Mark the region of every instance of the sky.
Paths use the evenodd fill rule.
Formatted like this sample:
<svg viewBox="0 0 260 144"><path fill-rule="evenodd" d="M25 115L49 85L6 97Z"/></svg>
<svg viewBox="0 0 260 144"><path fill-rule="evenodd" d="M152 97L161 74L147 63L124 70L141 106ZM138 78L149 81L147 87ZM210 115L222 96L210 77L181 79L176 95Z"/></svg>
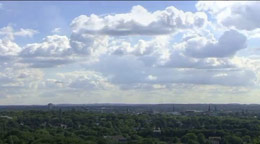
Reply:
<svg viewBox="0 0 260 144"><path fill-rule="evenodd" d="M24 105L53 103L58 104L129 103L137 104L170 103L229 103L260 104L260 99L260 21L260 2L202 1L167 1L159 2L121 1L95 2L91 1L29 2L9 2L1 1L0 6L0 105Z"/></svg>

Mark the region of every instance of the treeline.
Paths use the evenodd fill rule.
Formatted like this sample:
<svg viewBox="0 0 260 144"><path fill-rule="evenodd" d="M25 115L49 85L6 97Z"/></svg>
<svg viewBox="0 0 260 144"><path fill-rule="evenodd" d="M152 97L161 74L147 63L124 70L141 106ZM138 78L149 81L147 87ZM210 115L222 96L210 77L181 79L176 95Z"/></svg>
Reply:
<svg viewBox="0 0 260 144"><path fill-rule="evenodd" d="M176 116L168 114L124 114L102 113L95 113L79 111L60 111L8 111L0 112L0 144L114 144L118 143L137 144L171 144L175 143L196 144L209 144L218 142L222 144L260 144L260 120L256 117L216 116Z"/></svg>

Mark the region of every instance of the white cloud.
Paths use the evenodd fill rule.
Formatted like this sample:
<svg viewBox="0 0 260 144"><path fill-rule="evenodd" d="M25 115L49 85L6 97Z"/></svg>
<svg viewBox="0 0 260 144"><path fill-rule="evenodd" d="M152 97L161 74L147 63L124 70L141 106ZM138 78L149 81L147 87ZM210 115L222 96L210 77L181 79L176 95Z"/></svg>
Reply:
<svg viewBox="0 0 260 144"><path fill-rule="evenodd" d="M249 70L254 72L257 78L256 86L260 86L260 57L257 55L249 57L240 57L236 56L231 59L232 63L233 63L239 67L240 68L245 70Z"/></svg>
<svg viewBox="0 0 260 144"><path fill-rule="evenodd" d="M149 80L154 81L152 80L157 80L157 77L152 75L148 75L147 78Z"/></svg>
<svg viewBox="0 0 260 144"><path fill-rule="evenodd" d="M70 38L70 42L72 49L73 47L73 52L77 53L77 54L82 55L95 56L93 57L99 56L107 52L108 43L109 41L109 37L107 36L101 36L85 34L72 34Z"/></svg>
<svg viewBox="0 0 260 144"><path fill-rule="evenodd" d="M130 12L100 16L95 14L77 16L71 23L71 33L69 37L55 34L61 32L59 26L52 31L53 35L46 36L41 42L33 42L21 47L15 42L15 37L32 37L38 31L21 28L17 30L10 25L0 29L0 89L2 93L1 98L7 101L1 103L10 103L11 99L18 97L25 98L28 93L35 102L43 100L53 100L67 102L74 101L75 97L81 100L86 99L92 102L122 101L134 102L143 101L155 102L167 100L189 101L196 92L196 100L208 101L212 95L220 96L219 101L223 100L226 92L233 95L248 91L259 86L260 80L259 70L260 58L246 56L242 58L237 52L247 51L247 44L250 38L257 38L259 31L256 24L249 27L244 27L244 21L237 25L236 21L245 19L236 16L244 13L233 11L240 7L237 3L231 2L226 7L217 2L215 6L200 2L197 5L197 9L204 12L185 12L172 6L165 9L151 12L141 6L134 6ZM226 28L218 31L207 23L215 24L215 20L209 22L204 11L208 13ZM234 18L229 19L229 14L234 14ZM253 19L248 19L250 23L254 23ZM245 6L251 7L250 3Z"/></svg>
<svg viewBox="0 0 260 144"><path fill-rule="evenodd" d="M169 43L169 36L156 36L149 40L144 40L140 39L137 43L133 44L125 40L114 40L109 43L108 49L108 53L114 55L118 55L122 56L127 55L131 55L135 56L140 60L144 62L147 66L153 66L162 65L166 63L169 59L170 55L170 51L171 47Z"/></svg>
<svg viewBox="0 0 260 144"><path fill-rule="evenodd" d="M245 36L246 34L246 37L250 40L251 39L255 39L260 38L260 28L256 28L256 29L249 31L245 30L241 30L241 34L242 32Z"/></svg>
<svg viewBox="0 0 260 144"><path fill-rule="evenodd" d="M54 28L52 31L52 33L56 34L61 32L61 28Z"/></svg>
<svg viewBox="0 0 260 144"><path fill-rule="evenodd" d="M55 35L51 35L43 39L43 42L39 43L37 43L27 44L20 53L19 55L23 58L21 61L22 62L30 64L31 67L41 68L59 66L57 65L62 65L66 64L71 63L75 60L74 59L71 55L72 55L72 50L71 48L69 39L65 36Z"/></svg>
<svg viewBox="0 0 260 144"><path fill-rule="evenodd" d="M238 86L254 86L257 80L255 71L251 69L245 69L239 66L232 62L228 61L222 61L218 59L207 59L204 61L210 61L207 63L194 64L178 66L156 67L145 66L145 64L134 56L110 56L108 57L102 57L99 62L94 65L90 66L86 66L87 69L93 69L102 73L109 77L110 81L114 84L119 86L122 89L138 89L138 87L145 88L152 88L154 84L165 85L168 87L172 84L187 84L210 85ZM223 73L227 73L225 77L220 77ZM177 57L176 61L179 59Z"/></svg>
<svg viewBox="0 0 260 144"><path fill-rule="evenodd" d="M260 8L259 10L260 3L258 2L250 1L230 2L222 1L209 2L201 1L196 4L197 9L201 11L209 12L218 22L219 23L224 25L228 27L234 27L238 29L251 30L253 30L260 27L259 19L260 15Z"/></svg>
<svg viewBox="0 0 260 144"><path fill-rule="evenodd" d="M62 81L61 81L54 79L47 79L43 81L40 86L41 89L54 89L65 88L66 86L66 84Z"/></svg>
<svg viewBox="0 0 260 144"><path fill-rule="evenodd" d="M31 29L25 29L21 28L21 29L13 34L16 36L30 37L31 37L37 33L39 33L35 30Z"/></svg>
<svg viewBox="0 0 260 144"><path fill-rule="evenodd" d="M31 29L24 29L22 28L19 30L18 31L14 30L12 26L9 25L0 29L0 35L2 35L7 38L11 40L15 40L13 39L17 36L26 37L31 37L37 33L39 33L35 30Z"/></svg>
<svg viewBox="0 0 260 144"><path fill-rule="evenodd" d="M37 99L37 92L39 91L39 87L41 83L44 79L44 74L41 70L37 69L31 69L24 66L18 63L14 62L10 63L8 64L10 65L3 65L1 62L0 77L0 89L1 93L4 97L3 101L0 102L3 104L10 103L17 104L26 103L30 102L28 100L24 101L24 99L30 96L33 96L29 98L36 99Z"/></svg>
<svg viewBox="0 0 260 144"><path fill-rule="evenodd" d="M40 70L36 69L30 69L11 67L7 67L9 68L6 68L0 72L0 89L8 89L17 88L17 90L22 89L26 89L31 88L36 89L40 83L40 82L43 78L44 75Z"/></svg>
<svg viewBox="0 0 260 144"><path fill-rule="evenodd" d="M218 41L212 40L210 40L204 37L198 36L190 38L185 41L183 45L185 50L185 53L193 57L201 57L199 58L208 57L227 57L232 56L239 50L243 49L247 47L247 37L240 33L235 30L230 30L225 32L224 32L222 36L220 37Z"/></svg>
<svg viewBox="0 0 260 144"><path fill-rule="evenodd" d="M169 61L166 62L163 66L167 67L178 68L187 68L204 69L218 69L233 68L236 66L230 62L228 58L195 58L184 55L182 52L178 51L173 51L171 54Z"/></svg>
<svg viewBox="0 0 260 144"><path fill-rule="evenodd" d="M228 57L233 56L238 50L246 48L246 37L242 34L234 30L230 30L225 32L224 32L217 42L213 36L205 37L198 34L187 35L183 35L183 39L182 42L171 45L169 37L165 36L157 36L150 40L140 40L135 44L131 44L130 42L123 40L114 40L110 42L107 48L109 52L107 53L121 56L130 55L134 55L137 59L142 61L146 66L151 67L161 66L181 68L198 68L202 69L215 68L224 68L235 67L229 62Z"/></svg>
<svg viewBox="0 0 260 144"><path fill-rule="evenodd" d="M67 64L73 63L76 60L72 57L66 57L62 58L58 57L29 57L27 58L25 57L21 59L20 62L23 63L27 64L29 67L38 68L50 68L60 66Z"/></svg>
<svg viewBox="0 0 260 144"><path fill-rule="evenodd" d="M131 11L132 12L119 14L103 16L104 17L93 14L89 16L85 15L82 15L74 19L71 24L72 33L70 39L71 46L75 53L88 55L89 56L99 56L114 48L114 54L123 54L126 50L127 53L131 52L130 47L131 44L128 42L121 42L117 40L118 36L123 36L138 35L143 36L147 35L149 36L166 35L171 34L180 30L199 28L203 27L207 22L207 17L205 13L199 12L198 13L184 12L173 7L168 7L164 10L160 10L153 12L149 12L141 6L134 6ZM149 49L145 49L146 45L142 45L142 41L140 41L139 45L136 46L138 50L136 53L145 53Z"/></svg>
<svg viewBox="0 0 260 144"><path fill-rule="evenodd" d="M93 14L89 16L85 15L82 15L74 19L71 24L73 34L79 34L112 35L148 35L169 34L175 32L180 29L186 29L200 27L204 26L207 21L207 16L202 12L193 13L191 12L184 12L172 6L168 7L164 10L159 10L151 13L141 6L137 5L132 8L131 12L127 13L118 14L112 15L108 15L104 17L96 16L98 15Z"/></svg>
<svg viewBox="0 0 260 144"><path fill-rule="evenodd" d="M8 39L0 39L0 54L1 56L16 55L21 51L21 49L17 44L12 41Z"/></svg>
<svg viewBox="0 0 260 144"><path fill-rule="evenodd" d="M69 55L71 49L70 45L69 40L66 36L52 35L53 36L48 36L45 38L44 38L42 43L37 43L27 44L23 49L20 55L24 57L46 57L55 56L60 57L64 56Z"/></svg>
<svg viewBox="0 0 260 144"><path fill-rule="evenodd" d="M61 73L57 74L62 77L63 81L69 85L66 85L70 88L78 89L91 90L110 90L115 88L115 86L110 83L107 78L106 78L100 73L93 71L73 71L75 72Z"/></svg>
<svg viewBox="0 0 260 144"><path fill-rule="evenodd" d="M14 56L19 54L19 52L23 49L17 44L16 44L14 40L16 36L27 37L32 37L38 31L30 29L25 29L21 28L19 31L15 31L12 26L9 25L0 29L0 35L2 38L0 37L0 53L1 57L4 56Z"/></svg>
<svg viewBox="0 0 260 144"><path fill-rule="evenodd" d="M35 30L29 29L25 29L21 28L20 31L15 31L11 26L7 26L0 29L0 36L3 36L1 37L0 38L0 54L1 58L9 56L14 56L18 55L21 50L21 47L17 44L16 44L14 40L15 36L29 36L29 37L33 36L36 32Z"/></svg>

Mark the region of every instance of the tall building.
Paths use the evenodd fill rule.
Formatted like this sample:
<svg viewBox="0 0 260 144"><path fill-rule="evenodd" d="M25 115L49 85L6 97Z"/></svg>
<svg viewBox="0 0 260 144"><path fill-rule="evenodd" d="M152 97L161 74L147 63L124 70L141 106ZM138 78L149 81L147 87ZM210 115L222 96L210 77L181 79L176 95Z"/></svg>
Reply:
<svg viewBox="0 0 260 144"><path fill-rule="evenodd" d="M214 111L217 112L217 106L214 106Z"/></svg>
<svg viewBox="0 0 260 144"><path fill-rule="evenodd" d="M51 110L54 108L54 104L50 103L48 105L48 109Z"/></svg>

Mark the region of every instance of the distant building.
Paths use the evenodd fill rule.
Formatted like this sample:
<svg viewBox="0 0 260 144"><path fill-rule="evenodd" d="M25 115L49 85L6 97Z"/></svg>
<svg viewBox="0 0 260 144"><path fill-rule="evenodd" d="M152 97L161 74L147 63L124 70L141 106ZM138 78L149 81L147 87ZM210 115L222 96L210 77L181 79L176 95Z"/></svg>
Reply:
<svg viewBox="0 0 260 144"><path fill-rule="evenodd" d="M5 118L10 120L14 119L12 117L8 116L0 116L0 118Z"/></svg>
<svg viewBox="0 0 260 144"><path fill-rule="evenodd" d="M217 106L214 106L214 111L217 112Z"/></svg>
<svg viewBox="0 0 260 144"><path fill-rule="evenodd" d="M194 110L186 110L184 113L184 115L198 115L202 114L202 111Z"/></svg>
<svg viewBox="0 0 260 144"><path fill-rule="evenodd" d="M220 144L221 138L222 137L209 137L209 140L210 144Z"/></svg>
<svg viewBox="0 0 260 144"><path fill-rule="evenodd" d="M47 126L47 122L46 121L42 123L41 122L40 126L45 127Z"/></svg>
<svg viewBox="0 0 260 144"><path fill-rule="evenodd" d="M120 135L116 135L118 136L102 136L106 139L112 139L114 141L121 143L126 143L127 141L128 140L124 137Z"/></svg>
<svg viewBox="0 0 260 144"><path fill-rule="evenodd" d="M152 114L159 114L160 112L156 110L152 110Z"/></svg>
<svg viewBox="0 0 260 144"><path fill-rule="evenodd" d="M64 129L67 129L67 125L65 124L60 124L60 127Z"/></svg>
<svg viewBox="0 0 260 144"><path fill-rule="evenodd" d="M153 128L153 133L156 134L161 134L161 129L158 127L154 128L156 127Z"/></svg>
<svg viewBox="0 0 260 144"><path fill-rule="evenodd" d="M181 113L179 112L170 112L167 114L176 115L181 115Z"/></svg>
<svg viewBox="0 0 260 144"><path fill-rule="evenodd" d="M54 108L54 104L50 103L48 105L48 109L51 110Z"/></svg>
<svg viewBox="0 0 260 144"><path fill-rule="evenodd" d="M128 107L127 109L127 113L130 113L130 109Z"/></svg>

